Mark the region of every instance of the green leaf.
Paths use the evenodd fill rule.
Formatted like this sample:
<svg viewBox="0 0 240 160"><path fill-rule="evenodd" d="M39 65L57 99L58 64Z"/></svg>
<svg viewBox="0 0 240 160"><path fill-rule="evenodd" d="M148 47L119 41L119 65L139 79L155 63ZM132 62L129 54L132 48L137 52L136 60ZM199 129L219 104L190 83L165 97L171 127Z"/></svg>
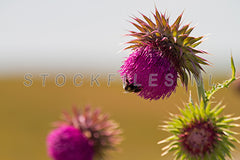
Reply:
<svg viewBox="0 0 240 160"><path fill-rule="evenodd" d="M232 74L232 78L236 79L235 78L236 72L235 64L234 66L234 61L232 55L231 56L231 64Z"/></svg>

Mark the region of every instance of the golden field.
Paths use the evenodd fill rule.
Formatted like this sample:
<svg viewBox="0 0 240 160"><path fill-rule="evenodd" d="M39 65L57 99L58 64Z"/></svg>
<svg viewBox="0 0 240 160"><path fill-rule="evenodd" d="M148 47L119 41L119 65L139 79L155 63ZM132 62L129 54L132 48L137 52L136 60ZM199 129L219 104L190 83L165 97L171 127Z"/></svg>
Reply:
<svg viewBox="0 0 240 160"><path fill-rule="evenodd" d="M95 83L92 87L87 77L82 86L78 87L74 86L71 80L67 79L66 84L59 88L54 81L54 77L48 77L45 88L42 86L42 82L40 77L33 78L33 84L29 87L24 86L24 79L22 75L21 77L3 78L0 79L0 124L1 128L0 137L0 160L49 160L46 150L45 140L47 135L52 128L51 123L60 119L61 111L71 111L71 107L75 105L79 107L83 107L88 104L95 108L97 107L110 114L112 118L119 123L124 133L123 135L124 139L123 143L119 146L120 152L113 152L108 159L113 160L131 160L129 159L146 160L173 159L169 156L161 157L161 148L164 145L156 145L158 141L169 135L157 127L169 118L169 112L178 113L177 107L183 107L184 103L188 101L189 92L184 89L180 84L174 94L169 98L165 100L151 101L145 100L133 94L124 93L121 82L119 81L112 82L110 86L107 85L107 81L103 79L99 80L101 85L97 86ZM224 89L217 93L214 100L216 102L222 101L223 104L227 106L223 114L233 114L240 117L240 93L235 91L233 85L228 89ZM195 87L189 87L196 102L196 96ZM222 81L223 77L213 81ZM239 128L234 131L240 131Z"/></svg>

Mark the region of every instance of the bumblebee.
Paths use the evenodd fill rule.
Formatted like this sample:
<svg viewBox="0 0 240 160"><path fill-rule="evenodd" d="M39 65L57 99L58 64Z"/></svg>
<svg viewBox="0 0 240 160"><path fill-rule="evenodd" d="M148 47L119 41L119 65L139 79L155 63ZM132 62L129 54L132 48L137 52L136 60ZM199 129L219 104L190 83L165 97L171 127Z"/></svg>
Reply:
<svg viewBox="0 0 240 160"><path fill-rule="evenodd" d="M141 88L138 86L134 86L134 84L129 84L131 83L127 80L129 79L126 79L126 84L124 88L126 90L124 91L137 93L141 91Z"/></svg>

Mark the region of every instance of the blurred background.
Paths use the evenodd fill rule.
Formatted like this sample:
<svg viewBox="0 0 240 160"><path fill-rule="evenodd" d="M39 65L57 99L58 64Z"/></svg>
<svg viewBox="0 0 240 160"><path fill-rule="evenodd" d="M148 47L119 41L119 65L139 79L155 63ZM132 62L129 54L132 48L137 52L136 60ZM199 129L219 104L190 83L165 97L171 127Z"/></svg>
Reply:
<svg viewBox="0 0 240 160"><path fill-rule="evenodd" d="M177 90L168 100L148 101L133 94L127 94L123 92L121 80L117 72L130 51L121 51L126 45L122 44L130 39L123 36L130 30L135 30L128 21L131 16L140 16L139 11L150 17L155 5L162 12L166 12L170 17L170 23L184 10L183 24L190 23L196 27L192 34L194 36L206 35L206 40L198 47L211 54L202 56L211 62L211 66L205 67L206 72L204 75L206 88L210 88L212 83L225 80L231 77L230 60L231 51L237 68L240 68L240 45L239 39L240 35L239 2L234 0L224 1L207 0L197 1L184 0L180 1L174 0L163 1L159 0L150 1L144 0L128 0L116 1L104 0L100 1L92 0L88 1L64 0L0 0L0 124L1 128L0 137L0 159L9 160L48 160L45 141L47 135L52 128L51 123L60 119L62 111L70 111L73 104L83 108L87 104L100 108L111 115L120 125L124 132L124 140L120 152L114 152L108 158L112 160L134 159L143 160L172 159L171 156L161 157L161 145L156 145L158 141L169 135L158 128L169 116L169 112L178 113L177 108L182 107L188 99L189 92L184 89L179 82ZM227 106L224 114L240 115L240 82L236 82L228 89L223 89L215 95L215 102L221 101ZM56 78L60 73L65 75L65 85L60 86L56 85ZM82 80L82 86L77 86L73 84L74 75L79 73L84 76L77 80L78 84ZM194 85L189 87L194 97L197 97ZM95 81L91 86L91 78L98 76L98 85ZM110 73L113 79L109 85L108 80ZM64 79L60 76L58 83L62 83ZM237 157L239 150L238 148L234 153Z"/></svg>

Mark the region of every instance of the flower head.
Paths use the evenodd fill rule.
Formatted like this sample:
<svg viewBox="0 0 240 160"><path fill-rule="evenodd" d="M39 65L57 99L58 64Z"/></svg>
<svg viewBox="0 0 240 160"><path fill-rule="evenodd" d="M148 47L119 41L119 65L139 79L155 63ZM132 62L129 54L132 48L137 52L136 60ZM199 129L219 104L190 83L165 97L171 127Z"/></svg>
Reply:
<svg viewBox="0 0 240 160"><path fill-rule="evenodd" d="M170 96L175 89L177 85L177 73L175 69L167 59L161 56L161 52L155 49L148 46L140 47L133 52L121 68L122 68L121 76L124 77L126 74L129 84L139 85L140 90L138 94L146 99L157 99L166 97Z"/></svg>
<svg viewBox="0 0 240 160"><path fill-rule="evenodd" d="M176 159L187 159L191 160L206 159L222 159L224 160L227 155L230 159L231 157L230 151L234 148L233 142L239 142L233 136L235 132L229 130L229 128L238 126L237 124L233 124L232 122L239 119L239 117L235 118L228 116L219 117L219 114L223 111L224 107L219 104L215 108L211 109L210 102L205 110L202 102L200 107L191 103L189 103L184 110L179 109L183 115L173 115L170 121L166 122L167 124L163 127L166 131L170 132L174 135L164 140L159 142L159 144L162 143L170 142L170 144L162 149L166 151L162 154L164 155L168 153L168 152L175 151Z"/></svg>
<svg viewBox="0 0 240 160"><path fill-rule="evenodd" d="M93 147L89 142L87 138L81 133L81 131L72 126L63 126L54 130L48 135L47 142L48 152L51 157L55 160L92 160L93 158Z"/></svg>
<svg viewBox="0 0 240 160"><path fill-rule="evenodd" d="M193 27L189 28L189 24L184 26L180 27L180 22L182 17L182 13L171 26L169 23L169 18L163 14L160 14L157 9L154 15L155 22L142 14L144 20L137 18L133 18L134 22L130 22L140 31L130 31L131 33L127 36L132 36L136 38L128 42L130 45L125 49L132 49L133 52L124 63L120 71L121 76L126 78L129 82L129 85L136 87L140 87L134 84L136 77L145 77L145 80L141 80L143 83L138 90L140 96L142 96L147 99L157 99L167 97L172 93L176 86L177 77L180 77L183 85L187 87L188 79L191 74L197 79L201 76L200 73L202 69L201 64L205 65L208 64L206 60L196 55L199 53L207 53L201 50L193 49L202 42L201 40L203 36L197 38L189 36L193 29ZM156 84L156 86L149 86L149 82L150 74L159 75L155 76L161 79ZM163 83L168 83L169 78L172 84L170 88ZM171 73L171 76L166 79L166 74ZM156 91L156 93L150 93L155 91L161 89L165 91Z"/></svg>
<svg viewBox="0 0 240 160"><path fill-rule="evenodd" d="M102 114L100 110L99 109L93 110L88 106L82 111L76 108L73 108L73 116L67 113L64 113L64 121L62 122L57 122L56 125L61 128L58 130L61 130L62 126L69 126L74 129L86 139L90 147L89 148L89 157L91 157L92 153L93 153L95 157L97 157L104 158L105 154L105 152L111 149L116 149L116 145L118 145L121 141L121 136L120 138L121 131L119 128L118 124L111 120L110 120L108 115L106 114ZM70 141L69 143L74 143L74 141ZM87 158L83 160L92 160ZM80 160L82 159L77 159L77 157L76 156L76 160ZM63 159L54 159L57 160L61 160ZM80 148L78 151L81 152ZM77 150L76 147L74 151ZM65 159L63 160L68 160L69 159ZM75 159L71 159L71 160L75 160ZM58 146L61 147L61 145Z"/></svg>

